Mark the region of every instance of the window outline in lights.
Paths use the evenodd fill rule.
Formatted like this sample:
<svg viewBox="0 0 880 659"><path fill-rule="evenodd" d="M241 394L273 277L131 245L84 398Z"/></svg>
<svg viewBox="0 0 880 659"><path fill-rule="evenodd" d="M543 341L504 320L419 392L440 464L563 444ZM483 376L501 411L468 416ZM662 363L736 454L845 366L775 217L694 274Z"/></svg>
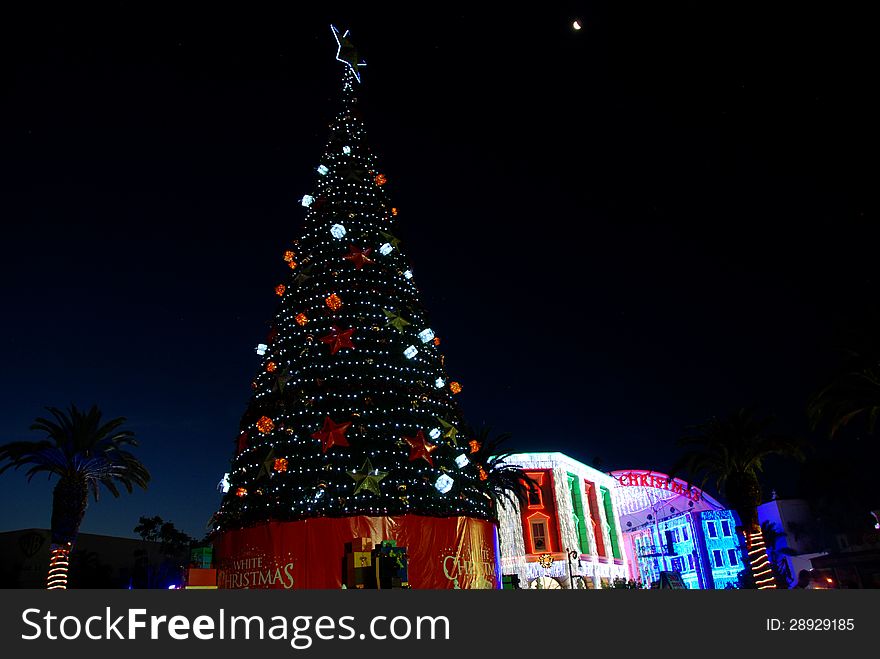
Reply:
<svg viewBox="0 0 880 659"><path fill-rule="evenodd" d="M526 472L526 476L536 482L530 484L528 495L528 509L544 509L543 496L543 480L545 475L545 471ZM538 503L532 503L532 494L536 494L538 499Z"/></svg>
<svg viewBox="0 0 880 659"><path fill-rule="evenodd" d="M727 550L728 556L728 560L730 563L731 567L737 567L740 562L737 555L738 551L736 548L731 548Z"/></svg>
<svg viewBox="0 0 880 659"><path fill-rule="evenodd" d="M550 535L550 516L540 512L536 512L526 518L528 526L530 549L532 554L549 553L553 552ZM545 547L540 549L536 548L535 543L535 536L533 526L534 523L543 524L544 532Z"/></svg>

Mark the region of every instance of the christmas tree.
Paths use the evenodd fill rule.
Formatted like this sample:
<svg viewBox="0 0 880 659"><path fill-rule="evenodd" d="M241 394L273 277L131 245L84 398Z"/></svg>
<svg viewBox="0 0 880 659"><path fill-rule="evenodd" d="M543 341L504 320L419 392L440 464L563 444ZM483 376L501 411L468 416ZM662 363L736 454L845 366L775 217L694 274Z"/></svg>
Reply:
<svg viewBox="0 0 880 659"><path fill-rule="evenodd" d="M242 419L229 478L229 488L215 517L215 532L226 532L267 521L280 522L326 518L417 516L425 525L437 518L464 518L494 523L496 497L483 464L473 458L483 452L465 422L455 397L462 388L446 371L439 338L431 327L402 244L396 234L401 215L388 196L389 181L369 147L357 101L362 63L346 34L332 28L338 45L337 59L344 64L340 111L330 126L330 139L316 169L314 190L302 198L305 216L303 233L283 255L287 276L273 287L279 302L274 324L264 344L257 348L263 359L253 383L253 396Z"/></svg>

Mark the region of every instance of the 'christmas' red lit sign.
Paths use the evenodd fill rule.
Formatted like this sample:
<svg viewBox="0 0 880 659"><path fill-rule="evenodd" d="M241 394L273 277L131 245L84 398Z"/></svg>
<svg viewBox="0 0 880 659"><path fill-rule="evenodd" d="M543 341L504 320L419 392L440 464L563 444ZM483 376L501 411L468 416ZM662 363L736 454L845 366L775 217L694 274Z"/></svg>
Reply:
<svg viewBox="0 0 880 659"><path fill-rule="evenodd" d="M690 485L686 482L659 472L635 470L617 471L611 473L620 486L637 487L649 487L669 491L675 494L683 496L695 502L699 502L703 496L700 489Z"/></svg>

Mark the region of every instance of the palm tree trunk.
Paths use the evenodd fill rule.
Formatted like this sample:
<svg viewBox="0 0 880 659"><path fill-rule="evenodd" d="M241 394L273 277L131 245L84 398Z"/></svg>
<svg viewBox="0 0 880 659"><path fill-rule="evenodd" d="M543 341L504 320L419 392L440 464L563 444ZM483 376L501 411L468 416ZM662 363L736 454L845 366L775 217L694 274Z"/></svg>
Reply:
<svg viewBox="0 0 880 659"><path fill-rule="evenodd" d="M62 477L54 489L51 528L50 560L47 581L47 589L67 589L70 554L87 507L88 487L84 478L78 477Z"/></svg>
<svg viewBox="0 0 880 659"><path fill-rule="evenodd" d="M757 479L749 475L743 474L736 478L729 478L726 487L726 493L729 502L738 515L742 525L741 530L745 538L746 556L752 582L757 589L771 589L776 587L775 581L767 552L763 535L758 519L757 507L761 501L761 489Z"/></svg>
<svg viewBox="0 0 880 659"><path fill-rule="evenodd" d="M738 507L736 511L743 525L739 529L745 537L745 557L749 570L753 587L759 589L771 589L776 588L776 584L769 558L762 530L758 522L757 505L753 504L749 506Z"/></svg>
<svg viewBox="0 0 880 659"><path fill-rule="evenodd" d="M776 589L776 582L768 556L762 531L759 525L746 533L746 538L750 572L754 583L757 589Z"/></svg>

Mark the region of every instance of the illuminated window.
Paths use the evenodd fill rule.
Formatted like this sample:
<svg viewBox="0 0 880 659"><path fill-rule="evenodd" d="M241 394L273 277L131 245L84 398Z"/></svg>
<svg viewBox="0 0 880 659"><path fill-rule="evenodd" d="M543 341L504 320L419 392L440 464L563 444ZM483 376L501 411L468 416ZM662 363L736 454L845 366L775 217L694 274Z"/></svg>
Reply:
<svg viewBox="0 0 880 659"><path fill-rule="evenodd" d="M533 552L537 553L550 551L547 526L546 520L542 519L533 519L530 524Z"/></svg>
<svg viewBox="0 0 880 659"><path fill-rule="evenodd" d="M730 525L728 521L726 520L722 520L721 522L722 534L729 537L731 534Z"/></svg>
<svg viewBox="0 0 880 659"><path fill-rule="evenodd" d="M528 502L530 507L542 507L541 493L539 487L532 485L529 489L528 498Z"/></svg>
<svg viewBox="0 0 880 659"><path fill-rule="evenodd" d="M528 508L543 508L542 491L544 476L544 472L527 472L527 476L535 482L529 483L528 502Z"/></svg>
<svg viewBox="0 0 880 659"><path fill-rule="evenodd" d="M682 540L684 541L688 541L689 540L689 536L688 531L686 525L685 527L681 527L682 536Z"/></svg>
<svg viewBox="0 0 880 659"><path fill-rule="evenodd" d="M728 556L729 562L731 566L738 566L737 553L737 549L728 549Z"/></svg>
<svg viewBox="0 0 880 659"><path fill-rule="evenodd" d="M692 571L695 569L694 564L694 558L692 554L688 554L688 562L689 570Z"/></svg>
<svg viewBox="0 0 880 659"><path fill-rule="evenodd" d="M707 523L707 527L708 533L711 538L717 538L718 536L716 527L715 522L709 521Z"/></svg>
<svg viewBox="0 0 880 659"><path fill-rule="evenodd" d="M672 571L678 572L682 572L682 562L680 558L677 557L672 559L671 564Z"/></svg>
<svg viewBox="0 0 880 659"><path fill-rule="evenodd" d="M712 552L714 561L714 565L717 569L724 566L721 550L714 550Z"/></svg>

